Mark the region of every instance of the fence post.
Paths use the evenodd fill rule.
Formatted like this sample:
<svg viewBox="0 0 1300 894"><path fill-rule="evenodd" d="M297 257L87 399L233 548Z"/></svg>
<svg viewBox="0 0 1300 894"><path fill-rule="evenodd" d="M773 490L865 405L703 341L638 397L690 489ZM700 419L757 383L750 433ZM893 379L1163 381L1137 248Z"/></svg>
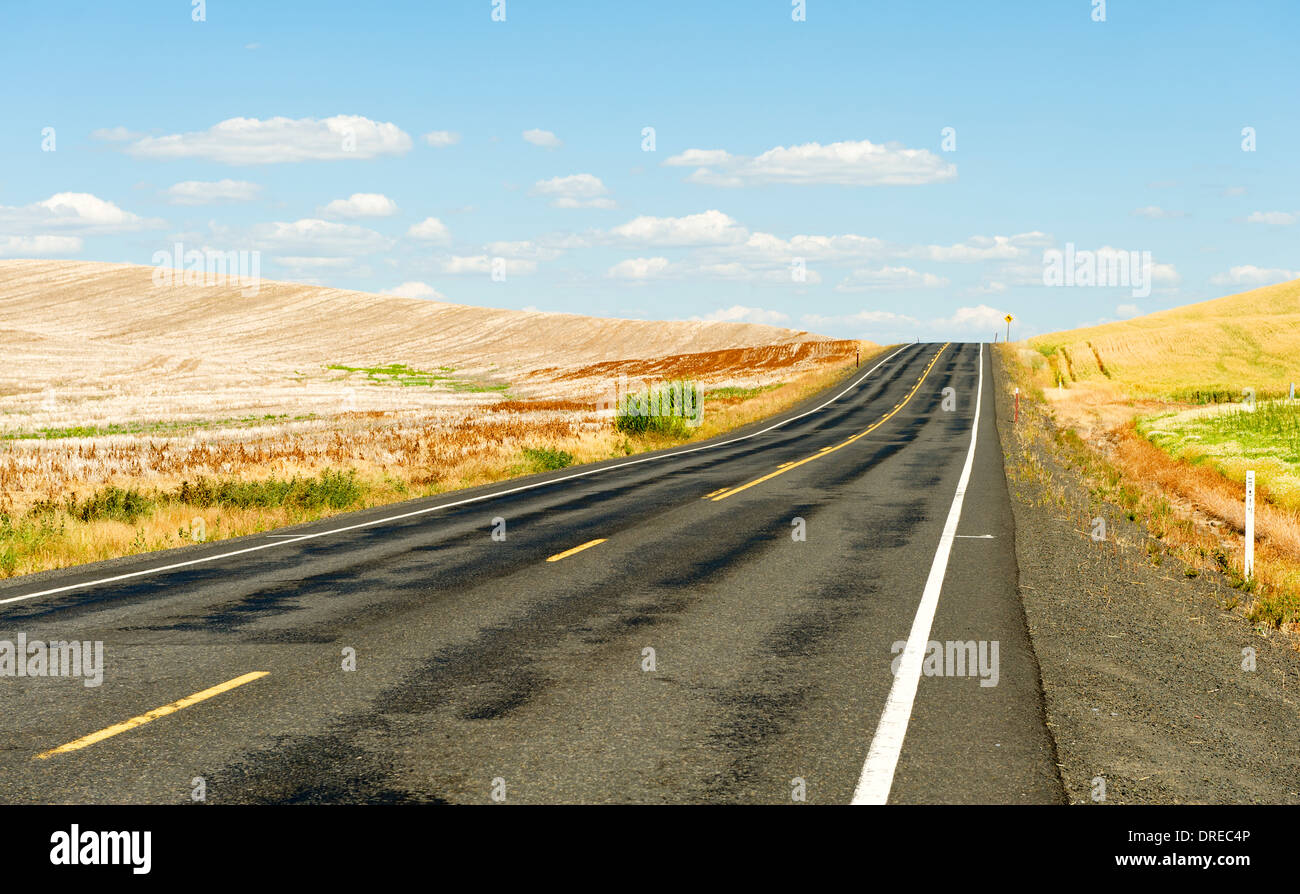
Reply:
<svg viewBox="0 0 1300 894"><path fill-rule="evenodd" d="M1253 575L1255 538L1254 530L1255 526L1255 471L1246 471L1245 522L1245 545L1244 576L1248 581Z"/></svg>

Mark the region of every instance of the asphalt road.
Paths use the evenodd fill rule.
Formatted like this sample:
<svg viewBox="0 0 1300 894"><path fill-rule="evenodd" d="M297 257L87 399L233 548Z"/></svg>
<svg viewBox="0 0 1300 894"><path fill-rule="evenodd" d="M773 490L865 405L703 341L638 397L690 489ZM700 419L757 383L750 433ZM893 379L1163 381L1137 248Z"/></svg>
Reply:
<svg viewBox="0 0 1300 894"><path fill-rule="evenodd" d="M358 513L286 530L17 579L0 586L0 641L103 641L106 672L98 688L67 677L0 677L0 803L189 802L199 788L209 803L326 802L767 802L850 803L865 776L891 802L1062 802L1064 797L1043 715L1040 679L1016 590L1014 532L996 427L989 353L978 346L917 344L779 418L706 443ZM986 673L945 660L910 684L890 667L909 635L922 646L928 640L983 643ZM964 469L968 478L946 566L937 562ZM981 382L980 419L973 453L969 448ZM921 598L936 574L937 606ZM889 703L900 724L880 723Z"/></svg>

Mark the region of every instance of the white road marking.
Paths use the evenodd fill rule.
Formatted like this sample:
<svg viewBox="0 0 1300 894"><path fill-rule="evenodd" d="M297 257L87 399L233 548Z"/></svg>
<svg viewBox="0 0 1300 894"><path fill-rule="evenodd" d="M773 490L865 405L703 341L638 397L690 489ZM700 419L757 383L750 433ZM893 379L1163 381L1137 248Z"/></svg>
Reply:
<svg viewBox="0 0 1300 894"><path fill-rule="evenodd" d="M650 462L722 447L761 435L820 411L859 386L881 366L906 349L908 345L887 356L836 395L814 408L752 433L717 443L656 455L520 486L361 523L345 526L311 534L295 535L283 535L284 539L209 556L80 583L67 585L0 600L0 605L8 604L206 563L297 542L384 524L447 509L492 499L561 482Z"/></svg>
<svg viewBox="0 0 1300 894"><path fill-rule="evenodd" d="M983 343L980 347L977 398L969 448L952 503L901 660L852 798L852 804L887 804L897 763L905 737L922 671L922 665L960 516L974 461L982 397L983 367Z"/></svg>
<svg viewBox="0 0 1300 894"><path fill-rule="evenodd" d="M988 534L982 535L955 535L957 539L994 539L994 535Z"/></svg>

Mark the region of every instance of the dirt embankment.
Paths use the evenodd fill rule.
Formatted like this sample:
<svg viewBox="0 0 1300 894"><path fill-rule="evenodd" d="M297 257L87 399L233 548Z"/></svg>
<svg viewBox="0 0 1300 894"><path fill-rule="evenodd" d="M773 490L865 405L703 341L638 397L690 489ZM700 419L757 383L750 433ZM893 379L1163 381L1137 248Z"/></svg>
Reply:
<svg viewBox="0 0 1300 894"><path fill-rule="evenodd" d="M1104 792L1104 803L1300 803L1300 655L1286 633L1249 622L1236 608L1243 596L1229 575L1187 566L1130 511L1099 497L1084 472L1095 462L1086 445L1057 431L1046 414L1027 400L1022 404L1020 425L1012 424L1011 378L999 359L995 363L1000 429L1016 521L1020 590L1042 677L1048 715L1069 800L1090 805Z"/></svg>

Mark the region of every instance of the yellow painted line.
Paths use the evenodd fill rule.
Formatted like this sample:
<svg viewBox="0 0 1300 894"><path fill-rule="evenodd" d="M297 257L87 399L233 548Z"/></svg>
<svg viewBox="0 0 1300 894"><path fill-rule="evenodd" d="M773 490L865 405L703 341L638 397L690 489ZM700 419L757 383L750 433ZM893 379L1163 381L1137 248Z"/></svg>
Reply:
<svg viewBox="0 0 1300 894"><path fill-rule="evenodd" d="M45 759L57 754L65 753L81 749L203 701L247 683L268 675L268 671L257 671L245 674L239 677L142 714L37 755L35 759Z"/></svg>
<svg viewBox="0 0 1300 894"><path fill-rule="evenodd" d="M606 542L607 538L602 538L590 541L560 553L551 556L545 561L550 562L555 562L604 542Z"/></svg>
<svg viewBox="0 0 1300 894"><path fill-rule="evenodd" d="M728 488L724 487L713 491L703 496L706 499L712 497Z"/></svg>
<svg viewBox="0 0 1300 894"><path fill-rule="evenodd" d="M838 444L822 448L816 453L801 460L783 464L774 471L747 483L724 491L716 496L711 497L713 501L718 501L767 481L790 470L827 455L849 445L872 432L891 418L914 397L950 343L945 343L931 360L913 388L905 398L889 412L863 431Z"/></svg>

